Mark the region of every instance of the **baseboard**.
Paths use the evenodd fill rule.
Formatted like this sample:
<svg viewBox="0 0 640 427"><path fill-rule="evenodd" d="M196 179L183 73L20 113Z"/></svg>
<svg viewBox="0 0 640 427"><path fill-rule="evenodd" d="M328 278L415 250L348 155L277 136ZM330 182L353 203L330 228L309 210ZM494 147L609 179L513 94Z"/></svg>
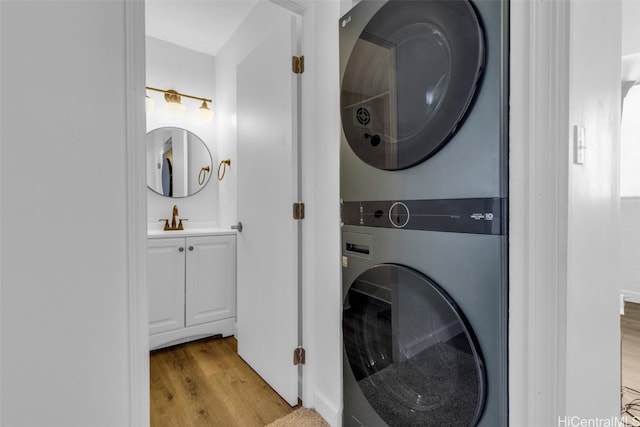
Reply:
<svg viewBox="0 0 640 427"><path fill-rule="evenodd" d="M220 334L225 337L234 335L235 327L235 318L230 318L199 325L193 326L157 334L150 335L149 339L150 341L149 349L154 350L165 347Z"/></svg>
<svg viewBox="0 0 640 427"><path fill-rule="evenodd" d="M333 401L323 394L316 392L314 395L314 409L333 427L342 427L342 405L337 403Z"/></svg>
<svg viewBox="0 0 640 427"><path fill-rule="evenodd" d="M640 292L634 291L625 290L621 290L621 292L620 292L623 297L625 301L627 301L635 303L640 303Z"/></svg>

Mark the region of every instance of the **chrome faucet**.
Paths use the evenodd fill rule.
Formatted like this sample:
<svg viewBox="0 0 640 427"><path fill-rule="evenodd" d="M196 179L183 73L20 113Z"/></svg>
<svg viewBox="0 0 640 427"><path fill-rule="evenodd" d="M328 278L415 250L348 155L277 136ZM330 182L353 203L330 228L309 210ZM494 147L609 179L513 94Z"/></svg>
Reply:
<svg viewBox="0 0 640 427"><path fill-rule="evenodd" d="M174 204L172 211L172 216L170 225L169 223L169 219L159 219L159 221L165 221L164 227L164 231L184 230L183 221L188 221L188 219L181 219L177 218L179 214L178 211L178 206ZM176 224L176 219L178 221Z"/></svg>

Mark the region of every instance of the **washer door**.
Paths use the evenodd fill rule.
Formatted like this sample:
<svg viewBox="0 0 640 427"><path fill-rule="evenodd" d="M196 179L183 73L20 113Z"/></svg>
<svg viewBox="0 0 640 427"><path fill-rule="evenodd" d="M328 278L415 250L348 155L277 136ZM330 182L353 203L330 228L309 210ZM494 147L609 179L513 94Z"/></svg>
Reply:
<svg viewBox="0 0 640 427"><path fill-rule="evenodd" d="M344 349L352 372L361 392L380 418L390 426L407 426L475 425L483 410L485 399L485 372L478 346L464 317L455 304L437 284L415 270L395 264L381 264L362 273L350 286L344 301L343 324Z"/></svg>
<svg viewBox="0 0 640 427"><path fill-rule="evenodd" d="M398 170L414 166L436 153L454 134L471 103L484 65L484 43L482 29L475 11L467 0L411 0L407 1L390 1L380 8L363 30L353 48L344 72L341 90L341 115L344 134L350 146L357 156L370 165L383 170Z"/></svg>

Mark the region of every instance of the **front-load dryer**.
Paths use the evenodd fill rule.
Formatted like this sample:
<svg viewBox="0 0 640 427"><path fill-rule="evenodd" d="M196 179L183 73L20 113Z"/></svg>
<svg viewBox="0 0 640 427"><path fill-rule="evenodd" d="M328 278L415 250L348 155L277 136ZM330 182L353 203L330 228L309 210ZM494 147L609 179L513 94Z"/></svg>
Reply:
<svg viewBox="0 0 640 427"><path fill-rule="evenodd" d="M437 199L506 197L507 121L507 20L507 2L498 0L393 0L387 1L363 0L339 20L341 85L340 112L342 125L341 148L341 197L345 200Z"/></svg>
<svg viewBox="0 0 640 427"><path fill-rule="evenodd" d="M394 216L399 202L374 202L345 205L343 213L345 223L342 237L343 317L342 321L344 402L343 423L345 427L479 426L494 427L506 426L508 421L507 384L507 279L504 207L499 202L489 203L483 199L427 201L404 204L412 216ZM481 228L475 220L467 221L470 212L481 212L496 219ZM406 222L404 229L396 229L396 221ZM385 210L388 214L377 216L368 214ZM360 225L360 218L370 218Z"/></svg>

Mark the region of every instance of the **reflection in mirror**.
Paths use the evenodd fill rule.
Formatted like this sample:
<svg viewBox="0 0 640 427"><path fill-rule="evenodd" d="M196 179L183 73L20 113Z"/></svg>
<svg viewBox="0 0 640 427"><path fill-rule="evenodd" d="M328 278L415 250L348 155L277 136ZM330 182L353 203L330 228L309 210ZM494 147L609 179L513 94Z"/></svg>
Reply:
<svg viewBox="0 0 640 427"><path fill-rule="evenodd" d="M184 129L172 127L163 127L151 131L146 135L147 153L147 184L150 189L159 194L168 197L185 197L195 194L205 187L209 180L212 167L212 159L210 151L204 142L197 136L191 132Z"/></svg>

